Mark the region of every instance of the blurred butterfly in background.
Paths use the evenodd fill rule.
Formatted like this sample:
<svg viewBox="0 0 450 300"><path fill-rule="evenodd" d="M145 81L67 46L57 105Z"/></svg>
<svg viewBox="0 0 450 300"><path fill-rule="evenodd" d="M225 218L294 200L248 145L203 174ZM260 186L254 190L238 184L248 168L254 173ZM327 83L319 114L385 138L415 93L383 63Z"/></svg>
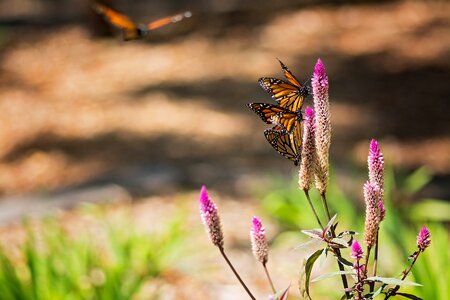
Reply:
<svg viewBox="0 0 450 300"><path fill-rule="evenodd" d="M296 126L297 128L302 119L301 111L294 112L286 109L278 105L274 105L265 103L250 103L246 105L253 110L265 123L270 124L277 124L280 128L277 130L285 130L290 134Z"/></svg>
<svg viewBox="0 0 450 300"><path fill-rule="evenodd" d="M267 77L263 77L258 80L260 86L270 94L280 106L286 109L296 112L300 110L303 104L304 98L308 96L310 92L308 87L306 85L302 85L299 81L287 67L284 63L279 60L281 66L285 77L286 77L287 81L282 80L275 78Z"/></svg>
<svg viewBox="0 0 450 300"><path fill-rule="evenodd" d="M175 23L192 16L191 12L187 11L186 12L163 18L154 21L146 24L137 23L132 20L127 16L104 5L99 3L94 3L93 7L96 12L103 15L108 22L122 30L123 38L126 41L137 39L141 38L148 34L148 32L172 23Z"/></svg>
<svg viewBox="0 0 450 300"><path fill-rule="evenodd" d="M276 151L288 159L294 162L294 166L298 166L301 156L301 146L302 140L301 133L302 135L301 127L297 126L294 128L292 133L288 133L287 131L279 129L278 124L272 128L264 130L264 134L267 140L272 146Z"/></svg>

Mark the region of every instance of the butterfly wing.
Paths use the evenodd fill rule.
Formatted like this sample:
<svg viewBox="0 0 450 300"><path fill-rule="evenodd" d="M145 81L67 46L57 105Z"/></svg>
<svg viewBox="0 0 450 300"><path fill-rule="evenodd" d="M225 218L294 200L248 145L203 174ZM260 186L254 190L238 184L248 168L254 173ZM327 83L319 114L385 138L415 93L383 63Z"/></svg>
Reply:
<svg viewBox="0 0 450 300"><path fill-rule="evenodd" d="M249 103L248 107L252 109L265 123L270 124L276 124L282 126L286 131L291 132L294 127L301 119L301 114L287 110L281 107L281 106L264 103Z"/></svg>
<svg viewBox="0 0 450 300"><path fill-rule="evenodd" d="M171 16L159 19L151 22L146 25L147 30L153 30L164 26L169 24L178 22L184 19L184 18L188 18L192 16L191 12L187 11L186 12Z"/></svg>
<svg viewBox="0 0 450 300"><path fill-rule="evenodd" d="M296 112L300 110L303 104L304 99L308 94L308 89L300 84L299 82L289 69L280 61L281 66L285 77L286 77L287 81L269 77L263 77L259 79L259 83L261 87L269 93L277 102L280 106L286 109Z"/></svg>
<svg viewBox="0 0 450 300"><path fill-rule="evenodd" d="M297 125L292 133L289 133L284 130L277 130L276 126L273 128L267 129L263 132L267 140L272 146L276 151L288 159L294 162L294 165L298 165L300 160L301 152L301 127Z"/></svg>
<svg viewBox="0 0 450 300"><path fill-rule="evenodd" d="M129 40L139 38L140 36L138 28L138 25L127 16L116 11L104 5L99 3L94 3L93 7L96 12L104 16L107 21L116 27L120 28L122 31L124 40Z"/></svg>
<svg viewBox="0 0 450 300"><path fill-rule="evenodd" d="M282 61L278 59L279 62L281 66L282 70L284 74L289 83L295 86L299 89L303 88L302 87L302 85L298 80L288 68Z"/></svg>

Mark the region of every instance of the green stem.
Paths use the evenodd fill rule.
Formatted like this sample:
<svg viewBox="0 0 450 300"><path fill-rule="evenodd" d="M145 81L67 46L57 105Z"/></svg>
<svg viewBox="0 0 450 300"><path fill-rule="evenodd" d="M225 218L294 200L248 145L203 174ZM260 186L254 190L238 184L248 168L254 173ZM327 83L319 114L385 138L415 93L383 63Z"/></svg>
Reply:
<svg viewBox="0 0 450 300"><path fill-rule="evenodd" d="M325 194L326 193L321 193L321 197L325 212L326 212L328 219L329 220L331 219L331 215L328 207L327 200Z"/></svg>
<svg viewBox="0 0 450 300"><path fill-rule="evenodd" d="M417 260L417 259L422 251L420 249L415 256L409 268L402 273L404 274L401 279L403 281L407 276L411 270ZM400 287L398 284L397 286L388 292L385 297L384 300L388 299L396 293L400 288Z"/></svg>
<svg viewBox="0 0 450 300"><path fill-rule="evenodd" d="M315 216L317 221L323 231L324 228L317 213L317 212L314 207L309 195L309 191L305 189L303 190L305 194L309 204Z"/></svg>
<svg viewBox="0 0 450 300"><path fill-rule="evenodd" d="M256 299L245 284L235 269L226 255L223 248L221 247L219 247L219 249L222 255L237 278L248 294L252 300L256 300Z"/></svg>
<svg viewBox="0 0 450 300"><path fill-rule="evenodd" d="M263 263L263 266L268 280L270 284L272 290L274 294L276 293L276 289L275 288L272 280L267 269L266 264L267 263Z"/></svg>
<svg viewBox="0 0 450 300"><path fill-rule="evenodd" d="M376 236L376 240L374 252L373 270L373 276L376 276L377 271L378 253L378 248L379 242L378 244L379 234L379 230L378 228ZM373 292L374 290L374 282L371 282L370 285L370 292Z"/></svg>
<svg viewBox="0 0 450 300"><path fill-rule="evenodd" d="M338 259L337 260L338 266L340 271L345 271L344 266L339 259L339 258L343 258L341 254L340 249L336 248L332 248L332 250L335 255ZM321 193L321 199L329 221L331 220L331 217L327 203L327 199L326 198L325 193ZM345 274L341 274L341 279L345 290L346 298L348 299L350 298L350 294L348 291L348 284L347 279ZM332 238L336 237L335 231L333 226L331 226L331 230Z"/></svg>

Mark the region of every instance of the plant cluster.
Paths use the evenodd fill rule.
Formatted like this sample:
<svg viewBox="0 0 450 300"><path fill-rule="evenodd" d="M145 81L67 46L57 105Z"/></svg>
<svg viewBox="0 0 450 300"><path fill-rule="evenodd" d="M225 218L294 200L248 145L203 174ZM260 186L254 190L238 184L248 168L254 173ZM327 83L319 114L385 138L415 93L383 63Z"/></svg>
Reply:
<svg viewBox="0 0 450 300"><path fill-rule="evenodd" d="M323 246L310 255L304 264L304 279L299 288L304 299L311 299L309 289L312 269L318 258L330 255L336 260L339 271L317 277L315 281L339 275L342 282L342 299L373 299L378 296L388 299L396 295L411 299L421 299L413 294L399 292L402 286L419 286L419 284L405 281L421 253L425 251L431 242L431 234L425 225L419 233L416 241L417 249L409 257L411 262L398 278L381 277L377 275L380 224L386 218L386 209L384 203L384 158L377 141L373 139L370 144L368 158L368 180L362 188L366 207L363 241L364 249L355 237L357 232L350 230L338 232L337 228L338 224L336 215L332 216L328 206L327 191L329 179L329 150L331 143L331 119L328 90L329 83L323 62L318 59L311 81L314 108L306 107L303 123L303 136L295 135L284 128L286 122L280 122L289 112L280 109L281 113L272 111L274 106L267 104L264 108L270 107L268 114L260 116L267 122L276 125L272 130L283 131L280 135L289 134L289 145L299 145L300 157L299 181L298 186L305 196L320 228L301 231L311 239L307 244L317 243ZM208 195L206 188L203 186L200 193L200 210L202 219L212 243L216 246L251 299L256 299L242 279L225 253L224 239L217 207ZM265 230L259 218L253 217L250 233L251 246L254 257L262 264L273 293L268 299L286 300L289 288L277 290L274 286L267 268L268 256L268 244ZM323 222L320 218L316 208L310 198L309 193L313 184L319 193L327 221ZM349 260L343 257L341 250L349 247L351 251ZM295 111L296 116L302 116L299 112ZM285 156L283 152L276 148L279 153ZM257 110L262 111L260 103ZM295 137L298 141L291 141ZM286 70L282 64L286 75Z"/></svg>

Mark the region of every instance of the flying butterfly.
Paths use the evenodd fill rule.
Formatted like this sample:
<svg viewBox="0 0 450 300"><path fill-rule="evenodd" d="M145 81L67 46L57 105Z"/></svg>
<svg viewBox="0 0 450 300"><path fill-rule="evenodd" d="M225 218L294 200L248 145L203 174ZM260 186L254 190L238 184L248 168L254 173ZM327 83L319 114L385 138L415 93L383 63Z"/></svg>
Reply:
<svg viewBox="0 0 450 300"><path fill-rule="evenodd" d="M291 133L295 127L299 127L302 120L302 115L300 110L296 112L291 111L284 108L278 105L274 105L265 103L250 103L246 105L253 110L265 123L270 124L277 124L280 131L281 130L285 130L289 133Z"/></svg>
<svg viewBox="0 0 450 300"><path fill-rule="evenodd" d="M122 30L123 38L126 41L137 39L141 38L148 34L148 32L172 23L175 23L180 21L191 16L191 12L187 11L186 12L163 18L154 21L146 24L141 24L137 23L132 20L127 16L104 5L99 3L95 3L93 7L96 12L104 16L104 17L108 22Z"/></svg>
<svg viewBox="0 0 450 300"><path fill-rule="evenodd" d="M298 166L300 160L301 154L301 146L302 141L301 136L301 128L299 125L295 126L292 133L290 133L285 130L280 130L278 125L274 126L276 127L264 130L264 134L267 140L272 146L276 151L288 159L294 162L294 166Z"/></svg>
<svg viewBox="0 0 450 300"><path fill-rule="evenodd" d="M284 63L279 60L282 69L287 81L282 80L275 78L267 77L263 77L258 80L260 86L270 94L277 102L280 106L288 110L295 112L300 111L303 104L304 98L308 96L309 90L307 86L300 83L300 82L293 74Z"/></svg>

